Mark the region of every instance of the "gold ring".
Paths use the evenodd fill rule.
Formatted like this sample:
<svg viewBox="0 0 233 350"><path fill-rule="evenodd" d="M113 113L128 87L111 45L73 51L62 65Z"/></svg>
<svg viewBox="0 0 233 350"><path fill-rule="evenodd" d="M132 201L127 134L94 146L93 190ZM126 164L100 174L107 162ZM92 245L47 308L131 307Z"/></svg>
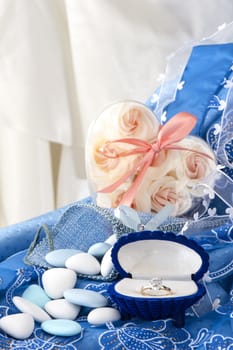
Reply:
<svg viewBox="0 0 233 350"><path fill-rule="evenodd" d="M148 284L144 286L142 286L141 290L141 294L143 295L156 296L160 296L171 295L173 294L172 289L162 284L162 279L157 277L154 277L154 278L150 280Z"/></svg>

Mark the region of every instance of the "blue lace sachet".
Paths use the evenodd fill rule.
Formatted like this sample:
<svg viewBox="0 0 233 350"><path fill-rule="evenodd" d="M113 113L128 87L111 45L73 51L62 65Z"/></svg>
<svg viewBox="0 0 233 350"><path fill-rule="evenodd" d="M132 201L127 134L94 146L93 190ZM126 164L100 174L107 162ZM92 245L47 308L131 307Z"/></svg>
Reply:
<svg viewBox="0 0 233 350"><path fill-rule="evenodd" d="M116 234L119 238L122 234L136 231L131 227L127 226L119 219L114 215L114 210L107 208L101 208L92 203L77 202L67 209L53 229L49 229L46 225L42 225L37 232L33 241L31 244L25 257L25 263L47 268L51 266L46 262L45 257L47 253L53 250L66 248L79 249L86 252L92 244L105 241L111 234ZM168 218L163 224L158 227L164 231L172 231L177 233L181 230L185 223L183 219ZM79 275L82 277L101 280L110 280L115 279L118 274L113 270L108 277L88 275ZM139 213L141 222L143 224L147 223L153 216L152 214L143 213Z"/></svg>
<svg viewBox="0 0 233 350"><path fill-rule="evenodd" d="M123 225L113 214L109 209L100 208L92 204L79 202L67 209L53 229L50 231L46 225L42 225L38 231L33 241L30 246L25 258L25 263L45 267L52 267L45 261L45 255L49 252L56 249L63 249L68 248L79 249L86 252L91 245L97 242L104 242L111 234L115 233L119 235L124 232L129 232L129 228ZM115 278L114 270L106 279L100 276L91 276L81 275L84 277L95 279L102 279L106 280ZM45 235L41 240L41 236L44 231Z"/></svg>

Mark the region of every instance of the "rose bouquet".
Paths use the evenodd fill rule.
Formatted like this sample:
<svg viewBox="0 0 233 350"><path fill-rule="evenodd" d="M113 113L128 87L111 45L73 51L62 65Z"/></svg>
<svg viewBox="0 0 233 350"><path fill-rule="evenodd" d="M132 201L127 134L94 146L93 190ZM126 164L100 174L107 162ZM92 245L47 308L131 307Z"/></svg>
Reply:
<svg viewBox="0 0 233 350"><path fill-rule="evenodd" d="M158 212L168 204L174 204L173 216L179 216L188 212L197 201L203 197L204 191L200 184L208 179L208 186L212 180L212 175L216 168L215 154L205 141L196 137L188 136L196 122L196 118L188 113L181 113L172 118L165 125L161 125L153 113L144 105L137 102L128 101L115 104L106 109L94 123L90 129L87 142L86 156L87 164L87 172L92 193L96 195L96 202L97 206L112 208L122 204L130 206L139 211L150 212Z"/></svg>

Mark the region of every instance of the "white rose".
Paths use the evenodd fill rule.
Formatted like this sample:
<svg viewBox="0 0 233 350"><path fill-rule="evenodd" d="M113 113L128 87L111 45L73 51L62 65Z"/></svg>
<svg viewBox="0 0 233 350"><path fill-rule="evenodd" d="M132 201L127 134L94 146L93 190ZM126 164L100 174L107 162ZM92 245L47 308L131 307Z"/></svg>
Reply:
<svg viewBox="0 0 233 350"><path fill-rule="evenodd" d="M178 143L179 146L184 147L191 150L180 150L180 164L177 168L177 176L182 182L186 183L193 195L198 196L202 196L204 187L196 186L208 180L208 185L213 185L214 181L214 174L216 170L216 163L215 156L212 150L205 141L199 138L190 136L186 138ZM192 151L202 152L203 154L199 154Z"/></svg>
<svg viewBox="0 0 233 350"><path fill-rule="evenodd" d="M111 193L97 193L96 196L96 204L101 207L108 208L115 208L120 205L119 204L122 198L126 191L129 187L130 183L126 183L116 190Z"/></svg>
<svg viewBox="0 0 233 350"><path fill-rule="evenodd" d="M155 139L158 133L160 127L160 123L152 112L147 107L142 104L135 102L124 102L117 117L117 124L118 130L120 137L129 137L138 138L147 141Z"/></svg>
<svg viewBox="0 0 233 350"><path fill-rule="evenodd" d="M94 138L104 137L109 140L111 140L128 137L139 138L147 141L152 140L157 136L160 127L160 123L156 117L150 109L141 103L132 101L124 101L122 102L114 103L106 108L94 122L90 127L89 132L88 138L91 143Z"/></svg>
<svg viewBox="0 0 233 350"><path fill-rule="evenodd" d="M126 156L128 157L117 157L117 154L125 150L121 145L121 147L116 143L109 143L103 139L96 140L96 145L93 145L92 153L88 161L88 166L87 170L88 176L90 182L94 183L93 189L96 190L96 189L100 190L107 186L112 184L118 180L122 176L133 168L133 166L141 159L141 154ZM133 178L135 174L129 177L129 181Z"/></svg>
<svg viewBox="0 0 233 350"><path fill-rule="evenodd" d="M122 157L117 155L121 152L133 150L136 146L125 143L110 142L124 137L139 138L143 140L148 141L155 138L158 132L160 125L153 113L144 105L136 102L128 101L114 104L106 109L91 127L88 135L86 151L86 163L87 175L93 191L100 188L103 183L105 187L117 181L120 177L133 168L133 167L144 155L138 154ZM135 174L130 178L131 181Z"/></svg>
<svg viewBox="0 0 233 350"><path fill-rule="evenodd" d="M170 175L174 177L176 177L176 171L180 164L180 152L176 150L161 150L156 156L151 166L151 167L148 168L147 172L147 176L153 178L159 178L165 175Z"/></svg>
<svg viewBox="0 0 233 350"><path fill-rule="evenodd" d="M156 178L149 176L145 176L142 184L135 198L134 203L134 208L137 210L147 212L153 211L158 212L165 206L168 204L172 204L176 207L173 213L174 216L178 216L186 212L191 208L192 204L192 200L189 192L186 187L183 186L181 182L176 179L172 176L164 176L160 178Z"/></svg>

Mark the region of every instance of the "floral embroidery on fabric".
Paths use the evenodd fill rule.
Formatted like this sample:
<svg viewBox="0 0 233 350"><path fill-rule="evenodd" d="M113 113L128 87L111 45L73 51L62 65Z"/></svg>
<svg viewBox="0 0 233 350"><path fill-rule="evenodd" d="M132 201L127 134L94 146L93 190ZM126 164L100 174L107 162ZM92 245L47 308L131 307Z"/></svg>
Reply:
<svg viewBox="0 0 233 350"><path fill-rule="evenodd" d="M220 335L216 335L212 337L210 341L205 344L205 349L208 350L219 350L217 349L226 350L232 350L233 348L233 338L228 337L224 337Z"/></svg>
<svg viewBox="0 0 233 350"><path fill-rule="evenodd" d="M14 282L11 286L7 291L6 296L7 303L12 306L13 306L12 298L14 295L15 290L20 287L26 283L30 282L33 277L35 277L36 268L21 268L17 270L16 274L16 278Z"/></svg>
<svg viewBox="0 0 233 350"><path fill-rule="evenodd" d="M148 324L148 328L142 328L133 323L125 324L123 328L117 329L109 330L101 334L99 341L102 350L107 350L120 349L131 350L135 349L140 350L152 350L150 349L160 350L164 349L169 350L190 350L198 347L208 339L211 333L204 329L200 332L195 340L191 339L191 335L185 328L175 328L171 320L166 320L164 321L154 321Z"/></svg>
<svg viewBox="0 0 233 350"><path fill-rule="evenodd" d="M220 335L212 335L212 332L205 328L201 329L198 333L196 339L192 339L191 334L185 329L175 329L170 320L165 321L155 321L150 324L151 328L141 328L134 324L127 324L120 329L109 330L101 334L99 341L102 350L111 350L115 349L124 350L122 349L129 350L135 349L152 350L150 349L159 350L192 350L196 349L215 350L233 350L233 338L229 337L224 337Z"/></svg>
<svg viewBox="0 0 233 350"><path fill-rule="evenodd" d="M34 337L26 340L17 340L4 336L0 334L0 349L9 350L7 349L26 350L24 349L33 350L38 350L42 349L47 350L73 350L77 349L74 344L84 336L81 332L79 336L64 338L52 336L49 335L37 328L34 333Z"/></svg>

